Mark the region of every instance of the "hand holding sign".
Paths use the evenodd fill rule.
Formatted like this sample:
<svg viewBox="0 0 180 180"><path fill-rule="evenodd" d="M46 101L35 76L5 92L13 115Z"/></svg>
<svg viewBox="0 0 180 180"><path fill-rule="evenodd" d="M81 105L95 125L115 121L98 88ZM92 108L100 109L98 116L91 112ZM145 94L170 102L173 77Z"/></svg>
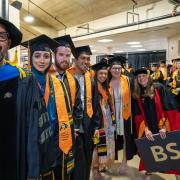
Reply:
<svg viewBox="0 0 180 180"><path fill-rule="evenodd" d="M159 134L162 139L165 139L166 137L166 129L163 128L159 130Z"/></svg>
<svg viewBox="0 0 180 180"><path fill-rule="evenodd" d="M162 131L161 129L161 135L159 134L153 135L154 141L150 141L146 138L139 139L135 140L140 156L141 157L143 161L145 166L145 170L149 172L155 172L159 171L164 172L162 171L176 170L180 170L180 131L175 131L167 133L166 134L166 138L163 140L161 139L165 137L165 132L164 130Z"/></svg>
<svg viewBox="0 0 180 180"><path fill-rule="evenodd" d="M151 131L146 127L145 130L145 135L148 140L153 141L154 141L153 135Z"/></svg>

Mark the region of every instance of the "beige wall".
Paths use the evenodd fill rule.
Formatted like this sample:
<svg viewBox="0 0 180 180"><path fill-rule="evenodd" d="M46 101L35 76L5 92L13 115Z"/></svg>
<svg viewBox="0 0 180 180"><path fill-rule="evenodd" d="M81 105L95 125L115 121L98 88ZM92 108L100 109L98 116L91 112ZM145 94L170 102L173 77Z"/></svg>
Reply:
<svg viewBox="0 0 180 180"><path fill-rule="evenodd" d="M11 22L19 28L20 28L20 15L19 10L18 10L10 5L9 6L9 21ZM12 48L14 49L9 50L9 60L13 60L14 56L14 51L15 53L16 48ZM20 62L20 46L17 47L18 53L18 62Z"/></svg>
<svg viewBox="0 0 180 180"><path fill-rule="evenodd" d="M180 34L178 34L172 37L168 38L168 45L167 54L167 58L169 61L173 59L178 57L179 56L180 58Z"/></svg>
<svg viewBox="0 0 180 180"><path fill-rule="evenodd" d="M173 9L173 5L168 3L168 0L163 0L156 3L137 8L136 7L135 12L140 14L140 21L143 20L160 16L164 15L169 14L171 13ZM120 29L113 30L106 32L96 34L92 35L89 35L74 39L75 41L93 38L96 37L103 36L131 31L152 27L163 25L180 21L180 17L174 17L174 18L153 22L140 25L133 26ZM128 11L109 16L93 21L87 22L90 26L90 29L93 29L95 31L102 30L102 29L114 27L127 24L126 20L126 16L127 12ZM67 34L71 34L71 36L75 36L80 35L87 33L87 30L77 29L77 26L73 26L75 27L68 28L66 32ZM64 31L59 31L58 34L60 35L64 35ZM129 23L133 22L130 19ZM92 30L90 31L93 32Z"/></svg>

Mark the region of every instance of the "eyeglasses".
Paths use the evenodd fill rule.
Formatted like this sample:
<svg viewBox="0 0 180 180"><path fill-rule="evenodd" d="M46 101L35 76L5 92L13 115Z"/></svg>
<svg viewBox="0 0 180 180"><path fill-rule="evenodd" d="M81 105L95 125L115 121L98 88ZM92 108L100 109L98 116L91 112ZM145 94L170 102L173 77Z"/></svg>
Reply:
<svg viewBox="0 0 180 180"><path fill-rule="evenodd" d="M122 68L120 67L112 67L112 70L115 71L121 71Z"/></svg>
<svg viewBox="0 0 180 180"><path fill-rule="evenodd" d="M4 41L8 40L9 36L10 35L6 32L0 32L0 42L4 42Z"/></svg>

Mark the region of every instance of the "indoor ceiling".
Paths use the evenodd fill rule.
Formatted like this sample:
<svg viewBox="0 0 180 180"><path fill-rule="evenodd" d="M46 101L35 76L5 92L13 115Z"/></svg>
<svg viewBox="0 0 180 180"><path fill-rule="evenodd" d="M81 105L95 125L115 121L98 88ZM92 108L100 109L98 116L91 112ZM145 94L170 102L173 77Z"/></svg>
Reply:
<svg viewBox="0 0 180 180"><path fill-rule="evenodd" d="M92 49L94 54L116 53L125 52L130 52L141 51L146 50L144 51L162 50L167 49L168 41L166 40L170 37L175 35L179 33L180 25L180 23L173 23L175 24L170 24L168 25L151 28L124 33L113 35L103 37L99 38L89 39L83 41L79 41L75 42L75 46L87 45L87 44L91 45L91 49ZM139 47L130 47L133 45L126 44L129 42L140 42ZM112 40L112 42L106 43L99 42L97 41L101 39L108 39Z"/></svg>
<svg viewBox="0 0 180 180"><path fill-rule="evenodd" d="M29 7L30 13L35 17L35 21L30 25L24 22L24 18L27 14L28 10L28 0L19 0L22 4L22 8L20 12L21 22L21 29L24 36L24 40L29 39L42 33L36 28L46 29L54 31L62 30L66 27L70 27L85 23L91 21L107 16L111 15L128 10L132 9L133 5L133 0L30 0ZM152 3L159 1L160 0L136 0L137 4L136 8ZM14 2L14 0L9 0L10 3ZM53 32L52 35L53 37Z"/></svg>

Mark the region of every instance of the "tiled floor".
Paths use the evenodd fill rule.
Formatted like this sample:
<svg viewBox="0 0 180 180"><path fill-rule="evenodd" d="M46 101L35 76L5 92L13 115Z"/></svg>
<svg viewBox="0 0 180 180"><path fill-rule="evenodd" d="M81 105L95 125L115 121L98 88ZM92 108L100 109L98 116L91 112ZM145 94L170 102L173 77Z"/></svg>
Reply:
<svg viewBox="0 0 180 180"><path fill-rule="evenodd" d="M103 174L105 180L143 180L144 175L138 171L139 159L138 155L137 157L136 155L133 160L129 161L128 162L128 172L126 176L120 176L118 172L120 163L119 162L115 162L112 168L112 173L109 173ZM156 173L152 175L152 180L176 180L175 176L173 175L169 175L160 173ZM122 156L122 151L120 151L119 154L119 160Z"/></svg>

